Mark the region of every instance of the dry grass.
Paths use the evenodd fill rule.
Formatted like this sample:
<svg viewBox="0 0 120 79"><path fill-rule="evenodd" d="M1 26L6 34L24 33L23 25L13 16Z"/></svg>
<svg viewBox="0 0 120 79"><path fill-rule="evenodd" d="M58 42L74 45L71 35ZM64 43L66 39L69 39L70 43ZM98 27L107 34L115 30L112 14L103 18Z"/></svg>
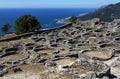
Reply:
<svg viewBox="0 0 120 79"><path fill-rule="evenodd" d="M54 52L55 51L51 49L47 49L45 50L41 50L38 52L42 53L46 53L50 54Z"/></svg>
<svg viewBox="0 0 120 79"><path fill-rule="evenodd" d="M116 52L115 57L119 57L120 56L120 52L118 53L117 54Z"/></svg>
<svg viewBox="0 0 120 79"><path fill-rule="evenodd" d="M77 72L81 74L86 74L88 71L84 69L80 68L73 68L73 71Z"/></svg>
<svg viewBox="0 0 120 79"><path fill-rule="evenodd" d="M60 53L67 53L69 51L66 49L60 49Z"/></svg>
<svg viewBox="0 0 120 79"><path fill-rule="evenodd" d="M103 31L100 33L104 35L102 36L107 36L105 35L109 32L105 30L106 31Z"/></svg>
<svg viewBox="0 0 120 79"><path fill-rule="evenodd" d="M26 56L24 56L20 54L15 54L7 56L6 56L1 59L3 59L7 60L12 59L16 59L17 60L22 59Z"/></svg>
<svg viewBox="0 0 120 79"><path fill-rule="evenodd" d="M120 50L120 47L118 46L107 46L103 48L107 49L111 49ZM115 53L115 57L119 57L120 56L120 52L116 52L118 53Z"/></svg>
<svg viewBox="0 0 120 79"><path fill-rule="evenodd" d="M3 49L1 48L12 46L18 43L20 44L24 44L31 43L31 41L29 41L26 39L21 39L19 40L6 42L0 42L0 49Z"/></svg>
<svg viewBox="0 0 120 79"><path fill-rule="evenodd" d="M68 53L69 52L69 48L67 48L67 47L63 45L59 45L58 48L60 53Z"/></svg>
<svg viewBox="0 0 120 79"><path fill-rule="evenodd" d="M118 57L113 57L113 58L107 61L105 61L103 62L109 66L111 66L114 61L117 60Z"/></svg>
<svg viewBox="0 0 120 79"><path fill-rule="evenodd" d="M120 47L118 46L107 46L104 48L109 49L113 49L120 50Z"/></svg>
<svg viewBox="0 0 120 79"><path fill-rule="evenodd" d="M16 41L19 42L22 44L27 44L32 42L27 39L23 38L19 40Z"/></svg>
<svg viewBox="0 0 120 79"><path fill-rule="evenodd" d="M2 79L70 79L72 78L67 78L63 76L58 76L54 74L46 75L42 76L38 74L34 74L26 73L18 73L20 74L15 74L7 75L1 78Z"/></svg>
<svg viewBox="0 0 120 79"><path fill-rule="evenodd" d="M13 46L18 43L21 44L25 44L30 43L32 42L27 39L25 39L21 38L23 39L13 41L7 42L0 42L0 49L5 48L3 47L8 47Z"/></svg>
<svg viewBox="0 0 120 79"><path fill-rule="evenodd" d="M46 68L42 65L38 64L33 64L31 65L21 65L20 68L22 68L24 72L30 72L35 73L39 73L39 72L44 70Z"/></svg>
<svg viewBox="0 0 120 79"><path fill-rule="evenodd" d="M88 39L90 44L97 43L98 41L96 37L89 37Z"/></svg>
<svg viewBox="0 0 120 79"><path fill-rule="evenodd" d="M17 67L20 67L22 70L22 72L27 73L39 73L47 68L43 65L39 64L31 64L29 65L21 65Z"/></svg>
<svg viewBox="0 0 120 79"><path fill-rule="evenodd" d="M44 79L42 78L37 74L25 73L15 73L17 74L13 74L7 75L1 78L2 79Z"/></svg>
<svg viewBox="0 0 120 79"><path fill-rule="evenodd" d="M73 58L65 58L67 59L62 59L54 62L58 63L56 64L59 65L68 65L75 61L77 59Z"/></svg>
<svg viewBox="0 0 120 79"><path fill-rule="evenodd" d="M96 57L100 57L100 58L104 57L108 57L108 54L106 52L102 51L87 51L83 53L86 55L90 56L94 57L92 56Z"/></svg>
<svg viewBox="0 0 120 79"><path fill-rule="evenodd" d="M13 46L14 45L9 42L0 42L0 49L4 48L5 47Z"/></svg>
<svg viewBox="0 0 120 79"><path fill-rule="evenodd" d="M11 37L18 36L14 33L12 33L4 35L1 39L6 39Z"/></svg>
<svg viewBox="0 0 120 79"><path fill-rule="evenodd" d="M11 79L15 79L14 78L17 79L17 78L24 79L65 79L67 78L63 78L59 76L56 72L50 73L46 75L43 75L39 73L45 70L51 69L51 68L43 66L44 65L38 64L32 64L30 65L22 65L17 67L20 67L22 70L22 72L18 73L13 73L13 71L10 71L8 75L9 76L13 75L11 76L14 77ZM24 74L24 75L23 76L23 74ZM21 77L20 78L20 76L21 76Z"/></svg>

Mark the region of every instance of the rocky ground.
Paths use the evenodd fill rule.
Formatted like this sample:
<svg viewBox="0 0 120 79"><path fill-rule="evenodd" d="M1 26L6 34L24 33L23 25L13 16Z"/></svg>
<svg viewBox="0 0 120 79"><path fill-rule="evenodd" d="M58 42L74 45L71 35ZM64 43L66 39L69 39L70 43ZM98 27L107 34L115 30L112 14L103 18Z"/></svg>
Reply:
<svg viewBox="0 0 120 79"><path fill-rule="evenodd" d="M64 27L44 31L37 34L30 35L26 37L24 36L19 39L15 40L5 41L0 42L0 79L120 79L120 20L115 20L112 22L100 22L99 19L92 19L94 20L83 21L79 21L73 24L70 24Z"/></svg>

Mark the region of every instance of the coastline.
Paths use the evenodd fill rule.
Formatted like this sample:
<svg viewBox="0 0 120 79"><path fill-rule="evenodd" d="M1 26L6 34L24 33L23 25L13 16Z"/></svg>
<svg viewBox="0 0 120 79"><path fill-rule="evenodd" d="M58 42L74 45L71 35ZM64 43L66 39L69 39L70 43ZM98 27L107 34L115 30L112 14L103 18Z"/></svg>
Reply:
<svg viewBox="0 0 120 79"><path fill-rule="evenodd" d="M56 22L63 25L55 27L44 29L39 30L42 31L46 31L54 29L58 29L62 27L64 28L66 25L71 25L72 23L67 20L69 20L71 16L69 17L67 17L59 20ZM14 33L15 32L11 32L6 34L0 35L0 39L1 38L8 34ZM80 14L77 16L76 17L82 16L88 13L83 13L81 14ZM31 33L31 32L30 31L30 33ZM28 32L28 34L29 34L29 33Z"/></svg>
<svg viewBox="0 0 120 79"><path fill-rule="evenodd" d="M68 20L72 17L70 16L59 20L58 21L57 23L61 23L66 24L70 23ZM81 16L83 16L89 13L82 13L78 15L75 16L78 18Z"/></svg>
<svg viewBox="0 0 120 79"><path fill-rule="evenodd" d="M50 28L59 26L61 24L57 24L60 23L56 20L62 19L63 17L63 19L70 16L75 15L75 16L80 14L83 13L88 13L94 10L93 8L76 8L78 9L74 8L72 8L66 9L68 8L64 9L58 9L60 8L56 9L58 8L54 9L50 8L51 9L47 8L49 9L45 8L47 9L38 9L40 8L34 9L36 8L32 9L21 9L17 8L19 9L15 8L17 9L0 9L0 13L1 11L0 16L1 14L0 23L0 28L6 23L8 23L12 26L10 30L9 31L9 32L13 32L14 30L14 22L16 18L17 20L17 16L18 17L25 14L29 14L33 15L38 19L42 26L42 29ZM1 32L3 31L0 31L0 34L5 34ZM52 13L56 12L55 13L55 14Z"/></svg>

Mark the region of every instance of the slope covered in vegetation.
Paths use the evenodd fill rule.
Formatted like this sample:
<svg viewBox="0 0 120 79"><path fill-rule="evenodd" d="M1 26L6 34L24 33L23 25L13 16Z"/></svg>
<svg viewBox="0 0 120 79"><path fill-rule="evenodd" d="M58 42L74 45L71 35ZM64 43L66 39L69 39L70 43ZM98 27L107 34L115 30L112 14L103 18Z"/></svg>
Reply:
<svg viewBox="0 0 120 79"><path fill-rule="evenodd" d="M107 6L103 7L100 8L93 12L87 14L83 16L80 16L79 19L82 20L88 20L94 18L100 18L101 21L107 21L105 22L111 21L115 19L120 19L120 3L116 3L118 4L111 4Z"/></svg>

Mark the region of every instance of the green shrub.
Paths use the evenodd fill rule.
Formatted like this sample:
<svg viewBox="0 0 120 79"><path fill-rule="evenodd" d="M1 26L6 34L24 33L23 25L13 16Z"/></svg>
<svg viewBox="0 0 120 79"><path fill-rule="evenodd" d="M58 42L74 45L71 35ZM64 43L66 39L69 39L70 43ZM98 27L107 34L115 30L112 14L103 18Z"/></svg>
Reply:
<svg viewBox="0 0 120 79"><path fill-rule="evenodd" d="M2 28L0 29L5 33L7 33L11 26L9 25L11 24L4 24Z"/></svg>
<svg viewBox="0 0 120 79"><path fill-rule="evenodd" d="M72 16L71 18L70 16L69 22L75 23L77 19L77 17L76 16Z"/></svg>
<svg viewBox="0 0 120 79"><path fill-rule="evenodd" d="M22 15L24 16L20 16L15 22L15 28L14 26L15 32L16 34L20 34L30 32L39 31L39 30L41 27L40 23L38 21L34 16L30 15Z"/></svg>

